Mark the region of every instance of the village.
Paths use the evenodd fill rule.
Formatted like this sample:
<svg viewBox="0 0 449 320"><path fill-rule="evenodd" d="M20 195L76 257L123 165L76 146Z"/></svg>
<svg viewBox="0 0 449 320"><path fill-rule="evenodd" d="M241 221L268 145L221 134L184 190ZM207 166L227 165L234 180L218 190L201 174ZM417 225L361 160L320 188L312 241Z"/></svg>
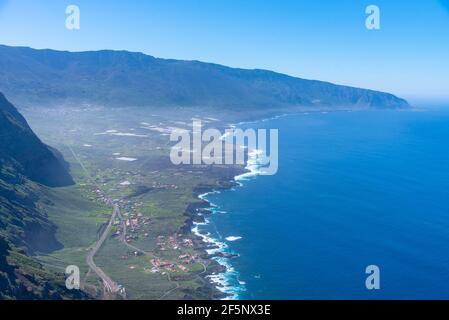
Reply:
<svg viewBox="0 0 449 320"><path fill-rule="evenodd" d="M150 235L152 222L150 218L145 216L141 211L144 204L143 202L132 202L131 200L115 199L111 201L125 211L113 221L114 231L111 237L116 238L129 245L131 250L125 255L121 256L121 260L127 260L131 257L140 256L144 255L143 250L134 250L134 242L142 238L148 238ZM169 261L155 256L155 253L150 254L155 257L150 260L151 266L143 270L147 272L166 274L166 273L189 272L188 266L198 262L200 258L198 254L193 254L194 243L192 239L188 238L181 234L175 234L168 236L157 236L157 244L158 251L162 253L168 251L180 251L176 254L177 258L176 261ZM100 190L96 195L102 195ZM135 266L130 266L130 269L135 269Z"/></svg>
<svg viewBox="0 0 449 320"><path fill-rule="evenodd" d="M105 171L97 172L95 179L90 179L81 185L86 188L88 198L99 203L117 207L117 214L108 222L112 225L108 236L111 241L118 241L126 245L127 250L116 257L124 263L129 272L143 272L147 274L159 274L171 278L172 275L182 276L192 272L200 272L206 269L203 253L196 250L194 239L190 235L177 232L172 234L161 234L150 210L142 195L149 192L154 192L158 190L177 189L177 185L152 181L145 181L145 177L138 174L134 174L128 170L124 171L117 168L109 168ZM99 231L106 230L107 222L105 221ZM124 286L118 285L119 290L125 291ZM111 176L116 177L111 180Z"/></svg>

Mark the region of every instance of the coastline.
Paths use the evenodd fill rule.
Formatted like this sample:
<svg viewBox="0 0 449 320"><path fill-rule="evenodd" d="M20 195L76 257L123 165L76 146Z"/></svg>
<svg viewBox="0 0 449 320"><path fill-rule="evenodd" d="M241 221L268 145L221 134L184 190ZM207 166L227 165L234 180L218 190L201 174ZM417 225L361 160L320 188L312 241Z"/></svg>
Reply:
<svg viewBox="0 0 449 320"><path fill-rule="evenodd" d="M242 237L235 236L224 238L216 230L215 235L200 229L214 224L213 220L213 216L218 213L223 213L218 205L207 199L209 195L221 193L223 191L232 190L236 187L243 187L243 182L257 177L260 173L259 168L258 157L262 152L257 149L252 150L246 150L247 158L243 167L236 168L232 179L225 180L218 186L209 186L195 190L195 198L201 200L199 204L192 203L189 207L186 213L189 218L187 222L188 231L196 237L198 241L196 248L204 252L204 257L211 262L212 265L209 271L204 273L203 277L210 286L216 291L218 291L218 295L213 295L212 298L216 296L221 300L238 300L241 293L246 291L245 282L239 279L240 275L238 271L232 266L232 259L238 257L240 253L230 251L227 242L232 241L240 240ZM261 117L236 123L230 123L226 126L232 129L253 123L259 123L268 121L291 115L305 113L309 112L298 111L300 112L282 113L267 117ZM227 138L224 135L222 139Z"/></svg>
<svg viewBox="0 0 449 320"><path fill-rule="evenodd" d="M212 299L218 298L224 300L238 300L241 293L246 291L245 282L239 279L239 272L235 270L232 263L232 259L239 256L239 253L230 251L227 242L239 240L242 238L234 236L226 238L222 237L217 230L214 235L204 230L206 228L212 226L216 229L214 225L213 216L218 213L224 213L220 209L220 207L208 199L208 195L218 194L224 191L244 186L243 182L257 177L260 173L259 169L260 167L257 160L260 150L247 150L247 159L244 166L239 169L235 169L235 173L232 179L227 178L222 180L220 186L203 186L195 190L195 198L199 199L200 203L192 203L189 209L187 210L189 218L188 224L188 232L194 235L198 240L196 247L204 252L205 259L210 261L211 265L208 271L203 274L203 278L218 294L212 296ZM331 111L325 110L312 110L282 113L268 117L255 119L228 124L228 127L234 129L248 124L261 123L289 116L301 114L306 115L314 113L328 114ZM343 108L339 110L334 110L331 112L346 112L363 111L366 109Z"/></svg>
<svg viewBox="0 0 449 320"><path fill-rule="evenodd" d="M209 195L212 194L220 193L220 191L212 191L198 195L198 198L206 201L210 206L204 210L209 211L209 217L206 217L204 222L195 222L192 228L192 232L195 236L199 237L206 246L205 250L208 258L220 266L220 270L206 275L205 277L211 285L223 295L222 300L237 300L239 292L244 291L244 283L239 280L239 273L232 267L231 259L239 255L237 253L228 251L228 246L225 240L220 237L215 237L209 232L205 233L200 230L202 226L210 226L213 222L211 220L213 215L217 213L219 207L205 198Z"/></svg>
<svg viewBox="0 0 449 320"><path fill-rule="evenodd" d="M220 233L216 230L216 235L201 229L209 226L214 225L213 216L218 213L223 213L218 205L207 199L208 195L219 194L223 191L232 190L236 187L244 187L243 182L257 177L260 173L259 169L260 167L257 160L260 150L246 150L247 156L245 165L236 171L232 179L223 179L221 186L207 186L195 190L195 198L199 199L200 203L192 203L187 211L189 217L188 226L188 232L192 234L198 239L198 244L196 241L196 248L204 252L203 257L211 263L209 272L205 272L202 277L208 285L211 290L217 293L210 296L212 299L227 300L239 300L239 295L246 290L246 282L239 280L240 274L232 265L232 259L239 256L238 252L230 252L227 241L233 241L238 240L242 237L234 237L237 239L231 239L223 238ZM306 115L313 113L317 113L328 114L330 110L325 109L321 110L298 110L291 112L285 112L265 117L258 117L244 121L229 123L227 127L233 129L239 128L244 125L261 123L289 116L301 114ZM332 112L346 112L363 111L364 109L359 110L352 108L343 108ZM222 139L227 138L224 135Z"/></svg>
<svg viewBox="0 0 449 320"><path fill-rule="evenodd" d="M207 190L197 190L196 197L201 200L200 205L190 209L191 222L189 223L190 227L190 232L198 238L200 243L196 246L205 252L205 257L210 260L214 266L211 271L204 274L204 278L214 289L219 291L219 299L224 300L238 300L241 293L246 291L245 282L240 280L240 273L232 266L232 259L238 257L240 253L230 251L227 242L241 239L242 238L233 236L224 239L217 230L213 236L210 232L202 231L202 227L214 225L213 216L218 213L223 213L218 206L206 198L212 194L218 194L226 190L232 190L236 187L243 187L243 181L254 178L259 174L257 158L260 153L258 150L251 150L248 154L248 158L244 167L240 170L236 170L233 179L226 184L216 188L211 187Z"/></svg>

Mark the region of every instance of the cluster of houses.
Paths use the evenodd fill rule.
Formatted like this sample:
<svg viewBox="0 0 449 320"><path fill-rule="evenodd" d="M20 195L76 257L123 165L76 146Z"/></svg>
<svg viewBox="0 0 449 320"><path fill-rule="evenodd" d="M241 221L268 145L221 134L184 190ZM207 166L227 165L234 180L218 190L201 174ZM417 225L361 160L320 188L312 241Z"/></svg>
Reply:
<svg viewBox="0 0 449 320"><path fill-rule="evenodd" d="M112 201L104 195L100 189L91 190L96 199L109 205L114 204L119 206L124 212L122 217L118 217L113 221L113 225L118 228L112 237L119 237L128 243L138 239L140 236L149 237L148 227L151 223L150 218L143 215L140 211L144 204L143 202L133 202L127 199L113 199ZM195 263L199 256L188 253L180 253L175 263L158 258L151 259L151 269L145 268L145 271L164 274L168 273L185 272L189 272L187 265ZM179 250L194 247L193 239L186 238L181 233L169 236L157 236L157 245L160 251L173 250ZM143 255L137 251L130 251L120 258L127 261L130 257ZM153 188L171 188L176 189L177 185L169 185L154 183ZM133 265L129 269L134 269L137 267Z"/></svg>
<svg viewBox="0 0 449 320"><path fill-rule="evenodd" d="M123 240L124 240L128 243L138 239L145 227L149 226L151 222L150 218L144 217L142 213L124 213L125 219L124 223L126 228L126 234ZM123 228L119 228L113 236L118 237L123 237L122 233L125 231L121 229ZM116 219L113 223L113 225L118 227L122 226L120 219ZM144 232L143 234L144 238L149 236L149 232Z"/></svg>
<svg viewBox="0 0 449 320"><path fill-rule="evenodd" d="M184 272L188 272L188 268L185 266L190 264L195 263L198 258L198 255L193 255L189 253L183 253L178 256L179 261L175 263L167 261L157 258L151 260L152 267L151 272L155 273L160 272L164 274L165 272L169 272L173 273L181 271ZM164 251L170 249L175 250L179 250L182 248L186 248L193 247L193 240L186 238L182 238L182 235L175 235L167 237L163 236L158 236L157 243L159 250Z"/></svg>
<svg viewBox="0 0 449 320"><path fill-rule="evenodd" d="M151 263L153 267L151 271L152 273L160 272L164 274L166 272L175 273L180 271L184 272L188 272L188 268L182 264L176 264L157 258L151 259Z"/></svg>
<svg viewBox="0 0 449 320"><path fill-rule="evenodd" d="M173 235L168 237L162 236L158 236L157 241L158 239L157 245L161 251L165 251L170 249L174 250L178 250L182 248L182 247L186 248L191 247L194 245L192 240L188 238L183 238L177 235Z"/></svg>
<svg viewBox="0 0 449 320"><path fill-rule="evenodd" d="M151 265L152 263L153 267L152 271L155 272L160 272L161 268L162 269L168 272L175 273L173 272L178 272L178 270L175 264L172 263L158 258L155 258L151 260Z"/></svg>
<svg viewBox="0 0 449 320"><path fill-rule="evenodd" d="M186 254L179 255L178 259L184 264L190 264L195 262L198 258L198 256L189 254L188 253Z"/></svg>
<svg viewBox="0 0 449 320"><path fill-rule="evenodd" d="M96 195L96 199L101 202L108 204L109 200L110 199L106 197L100 189L96 189L92 192Z"/></svg>

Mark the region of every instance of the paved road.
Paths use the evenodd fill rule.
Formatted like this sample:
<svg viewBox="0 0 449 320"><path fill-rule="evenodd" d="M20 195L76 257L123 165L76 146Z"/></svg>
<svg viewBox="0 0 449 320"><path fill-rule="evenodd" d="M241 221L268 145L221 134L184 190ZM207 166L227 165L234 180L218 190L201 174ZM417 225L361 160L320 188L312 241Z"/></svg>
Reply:
<svg viewBox="0 0 449 320"><path fill-rule="evenodd" d="M94 257L103 244L111 230L114 221L119 213L119 209L117 205L113 204L113 213L111 217L107 226L94 246L88 254L86 260L86 262L93 271L102 279L106 289L111 292L115 293L119 291L119 285L113 281L102 269L97 266L94 261Z"/></svg>
<svg viewBox="0 0 449 320"><path fill-rule="evenodd" d="M104 271L95 264L94 257L104 243L108 236L115 221L118 215L122 223L123 231L120 240L128 247L149 257L154 258L159 258L152 253L147 252L126 242L126 235L127 229L124 217L121 215L119 206L115 204L114 205L110 199L106 203L113 206L113 212L107 226L94 246L87 255L86 262L91 269L102 279L105 289L112 293L120 293L126 300L126 294L120 292L120 288L118 284L111 279ZM168 282L174 282L175 287L165 292L158 300L161 300L180 287L179 283L171 279L170 273L167 273ZM70 146L68 147L76 160L80 165L87 176L95 186L95 182L91 179L88 171ZM207 267L203 262L200 262L204 270L197 276L200 280L204 280L199 276L207 271Z"/></svg>
<svg viewBox="0 0 449 320"><path fill-rule="evenodd" d="M120 215L119 207L117 205L113 204L111 200L107 200L107 204L113 206L113 212L107 226L103 232L98 240L88 254L86 258L86 262L91 269L102 279L105 289L111 293L115 293L119 292L119 288L118 284L113 281L102 269L97 266L94 261L94 257L101 247L108 236L112 227L113 223L118 215ZM68 146L72 154L77 162L78 162L88 178L96 186L88 171L70 146ZM100 188L97 186L98 190Z"/></svg>

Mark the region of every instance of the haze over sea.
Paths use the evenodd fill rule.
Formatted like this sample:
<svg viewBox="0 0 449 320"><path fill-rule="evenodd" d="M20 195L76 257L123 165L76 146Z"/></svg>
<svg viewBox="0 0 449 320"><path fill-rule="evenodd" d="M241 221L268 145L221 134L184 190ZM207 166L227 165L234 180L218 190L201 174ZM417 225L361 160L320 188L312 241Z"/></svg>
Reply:
<svg viewBox="0 0 449 320"><path fill-rule="evenodd" d="M243 181L243 186L216 194L205 197L220 208L210 217L210 224L199 229L228 244L228 251L239 253L240 257L230 260L232 266L238 274L230 272L229 280L239 298L272 299L390 299L394 298L449 299L449 109L434 108L424 111L379 111L300 114L248 125L248 127L279 128L279 173L274 176L261 176ZM379 266L381 273L381 289L370 291L365 288L365 267L373 264Z"/></svg>

